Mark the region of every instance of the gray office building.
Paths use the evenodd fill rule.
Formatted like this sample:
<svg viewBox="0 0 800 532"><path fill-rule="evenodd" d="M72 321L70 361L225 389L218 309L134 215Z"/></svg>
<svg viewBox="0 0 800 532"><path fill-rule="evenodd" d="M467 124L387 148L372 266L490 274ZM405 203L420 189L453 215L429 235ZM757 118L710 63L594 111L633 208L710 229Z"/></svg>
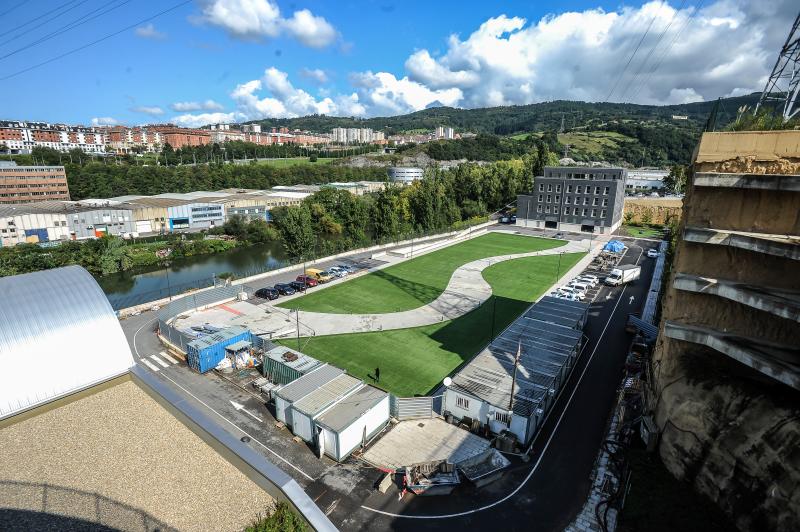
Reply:
<svg viewBox="0 0 800 532"><path fill-rule="evenodd" d="M524 227L604 234L613 232L620 226L622 218L627 170L620 168L557 167L545 167L543 176L534 178L534 191L528 195L519 195L517 203L517 225Z"/></svg>

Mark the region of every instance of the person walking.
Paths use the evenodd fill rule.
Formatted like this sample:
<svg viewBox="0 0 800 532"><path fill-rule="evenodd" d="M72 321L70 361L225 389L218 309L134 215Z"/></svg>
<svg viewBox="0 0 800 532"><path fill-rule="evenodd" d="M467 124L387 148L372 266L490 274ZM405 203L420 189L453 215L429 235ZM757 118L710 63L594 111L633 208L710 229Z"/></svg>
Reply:
<svg viewBox="0 0 800 532"><path fill-rule="evenodd" d="M375 370L375 378L376 382L380 382L380 371L379 367L376 367Z"/></svg>

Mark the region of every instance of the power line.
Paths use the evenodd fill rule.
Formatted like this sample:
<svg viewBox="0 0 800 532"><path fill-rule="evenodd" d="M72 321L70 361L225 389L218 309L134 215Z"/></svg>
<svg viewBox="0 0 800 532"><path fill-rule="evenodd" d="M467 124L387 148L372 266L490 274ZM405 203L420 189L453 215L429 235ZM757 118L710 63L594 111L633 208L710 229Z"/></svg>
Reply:
<svg viewBox="0 0 800 532"><path fill-rule="evenodd" d="M607 96L604 101L608 102L616 88L620 80L626 72L634 57L638 51L642 43L646 37L656 18L655 14L649 24L646 30L637 44L631 55L628 60L623 70L618 77L612 88Z"/></svg>
<svg viewBox="0 0 800 532"><path fill-rule="evenodd" d="M77 5L70 6L70 4L74 4L77 0L71 0L63 4L28 21L14 28L12 28L0 34L0 36L3 36L23 28L34 22L50 15L54 15L52 17L31 28L30 28L25 31L30 31L37 28L66 13L81 4L86 2L88 0L83 0ZM24 35L21 33L8 39L0 44L1 45L11 41ZM65 8L67 9L59 13L55 13Z"/></svg>
<svg viewBox="0 0 800 532"><path fill-rule="evenodd" d="M0 14L0 18L7 15L28 2L30 0L23 0L23 1Z"/></svg>
<svg viewBox="0 0 800 532"><path fill-rule="evenodd" d="M631 86L634 86L639 79L653 53L658 47L666 33L672 25L679 11L684 7L686 0L682 0L680 6L674 11L668 23L662 31L654 44L642 62L636 74L628 83L620 98L624 100L625 95Z"/></svg>
<svg viewBox="0 0 800 532"><path fill-rule="evenodd" d="M69 23L42 37L30 43L4 55L0 56L0 60L7 58L30 48L82 25L123 6L133 0L124 0L122 3L109 7L105 5L95 9L75 19ZM88 16L104 9L106 10L90 17ZM120 0L114 0L110 3L112 4Z"/></svg>
<svg viewBox="0 0 800 532"><path fill-rule="evenodd" d="M58 60L90 47L138 26L144 23L152 20L192 2L194 0L184 0L156 14L136 22L123 28L91 42L68 51L47 60L18 71L12 74L0 78L1 82Z"/></svg>
<svg viewBox="0 0 800 532"><path fill-rule="evenodd" d="M654 73L658 70L672 48L689 25L694 17L700 10L703 6L706 0L699 0L695 6L694 10L689 15L683 25L676 34L666 49L662 53L654 66L646 76L641 85L638 87L634 97L638 96L639 92L645 87Z"/></svg>

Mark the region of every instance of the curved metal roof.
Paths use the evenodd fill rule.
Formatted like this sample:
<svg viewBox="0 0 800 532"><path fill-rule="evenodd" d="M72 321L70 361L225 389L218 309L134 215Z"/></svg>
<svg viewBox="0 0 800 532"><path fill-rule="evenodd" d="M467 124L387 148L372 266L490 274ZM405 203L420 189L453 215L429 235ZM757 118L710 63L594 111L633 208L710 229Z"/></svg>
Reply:
<svg viewBox="0 0 800 532"><path fill-rule="evenodd" d="M0 278L0 419L128 372L134 364L130 348L117 318L105 295L93 277L82 266L69 267Z"/></svg>

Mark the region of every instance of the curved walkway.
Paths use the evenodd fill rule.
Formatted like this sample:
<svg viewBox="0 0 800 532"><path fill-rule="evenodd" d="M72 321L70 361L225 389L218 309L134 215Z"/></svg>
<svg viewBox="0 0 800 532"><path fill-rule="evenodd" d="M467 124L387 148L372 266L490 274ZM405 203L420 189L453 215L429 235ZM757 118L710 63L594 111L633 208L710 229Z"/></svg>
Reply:
<svg viewBox="0 0 800 532"><path fill-rule="evenodd" d="M482 275L483 270L498 263L519 258L581 252L587 251L588 241L571 241L560 247L539 251L482 258L463 265L455 270L447 286L440 296L432 302L414 309L392 313L346 314L299 311L299 321L313 331L314 336L368 332L419 327L433 324L457 318L479 307L492 295L492 288Z"/></svg>

